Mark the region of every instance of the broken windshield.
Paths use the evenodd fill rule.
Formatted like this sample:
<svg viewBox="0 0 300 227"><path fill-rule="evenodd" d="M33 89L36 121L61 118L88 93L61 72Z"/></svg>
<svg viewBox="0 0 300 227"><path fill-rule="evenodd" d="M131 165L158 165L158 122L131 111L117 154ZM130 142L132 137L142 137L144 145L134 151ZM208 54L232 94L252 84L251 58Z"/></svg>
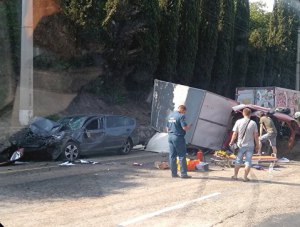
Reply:
<svg viewBox="0 0 300 227"><path fill-rule="evenodd" d="M88 118L81 116L78 116L74 117L66 117L60 120L59 123L67 126L72 130L76 130L82 127L82 126L86 120Z"/></svg>

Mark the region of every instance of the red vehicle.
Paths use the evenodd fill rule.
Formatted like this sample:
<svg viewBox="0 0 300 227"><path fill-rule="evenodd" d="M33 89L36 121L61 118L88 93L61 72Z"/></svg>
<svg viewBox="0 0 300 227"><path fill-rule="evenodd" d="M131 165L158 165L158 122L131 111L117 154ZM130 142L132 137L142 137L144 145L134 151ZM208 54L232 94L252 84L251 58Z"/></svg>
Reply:
<svg viewBox="0 0 300 227"><path fill-rule="evenodd" d="M299 126L294 118L286 114L278 112L273 112L272 117L278 132L277 141L277 147L279 156L287 154L297 150L297 139L296 139L299 132ZM259 106L250 104L243 104L232 107L233 111L232 118L231 123L232 121L231 130L236 120L242 118L242 110L247 107L252 110L251 119L254 120L258 125L259 130L259 119L257 116L257 111L261 111L268 114L272 109ZM263 151L267 153L271 153L271 149L269 145L263 147ZM229 142L227 139L224 145L227 146ZM229 135L229 139L232 133L232 131Z"/></svg>

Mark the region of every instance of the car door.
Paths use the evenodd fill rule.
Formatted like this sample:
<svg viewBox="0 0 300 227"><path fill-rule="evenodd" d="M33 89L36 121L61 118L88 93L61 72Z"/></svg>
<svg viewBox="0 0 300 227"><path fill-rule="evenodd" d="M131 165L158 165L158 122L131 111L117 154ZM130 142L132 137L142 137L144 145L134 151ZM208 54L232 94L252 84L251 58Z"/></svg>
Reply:
<svg viewBox="0 0 300 227"><path fill-rule="evenodd" d="M131 129L129 128L131 127L126 126L126 117L120 116L106 116L106 128L107 144L108 148L118 148L122 147L128 136Z"/></svg>
<svg viewBox="0 0 300 227"><path fill-rule="evenodd" d="M102 117L98 118L98 117L90 120L85 124L84 129L84 133L81 146L82 153L93 153L99 151L104 150L106 146L106 134L104 128L103 119Z"/></svg>

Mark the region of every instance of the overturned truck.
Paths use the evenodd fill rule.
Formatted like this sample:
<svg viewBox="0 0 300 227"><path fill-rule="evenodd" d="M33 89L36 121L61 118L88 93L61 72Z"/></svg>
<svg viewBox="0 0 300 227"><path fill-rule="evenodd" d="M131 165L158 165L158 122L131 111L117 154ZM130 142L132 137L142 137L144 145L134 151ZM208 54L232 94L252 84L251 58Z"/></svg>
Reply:
<svg viewBox="0 0 300 227"><path fill-rule="evenodd" d="M239 104L235 101L207 91L190 87L172 83L158 80L155 80L154 85L151 119L151 124L154 129L161 133L167 132L166 131L167 118L170 113L178 108L178 106L184 104L187 108L187 112L186 116L187 122L193 124L192 128L187 132L186 141L189 146L192 146L216 150L221 148L223 144L229 129L230 120L232 111L232 107Z"/></svg>
<svg viewBox="0 0 300 227"><path fill-rule="evenodd" d="M215 150L224 149L228 144L228 139L231 134L231 130L236 120L242 117L241 113L243 108L247 107L252 110L252 114L251 119L255 120L258 124L259 120L255 113L260 110L266 113L271 109L253 105L241 105L236 101L226 98L208 91L172 83L158 80L155 80L154 85L151 119L151 125L158 132L149 142L146 149L150 151L164 152L168 152L166 127L168 114L177 109L178 106L183 104L187 106L187 111L186 118L188 123L192 123L193 127L187 133L186 138L186 142L189 147L204 148L211 150ZM299 131L299 127L294 119L288 115L280 113L276 113L272 116L277 123L278 131L279 152L283 153L287 153L294 149L297 144L297 136ZM265 149L269 149L267 146Z"/></svg>

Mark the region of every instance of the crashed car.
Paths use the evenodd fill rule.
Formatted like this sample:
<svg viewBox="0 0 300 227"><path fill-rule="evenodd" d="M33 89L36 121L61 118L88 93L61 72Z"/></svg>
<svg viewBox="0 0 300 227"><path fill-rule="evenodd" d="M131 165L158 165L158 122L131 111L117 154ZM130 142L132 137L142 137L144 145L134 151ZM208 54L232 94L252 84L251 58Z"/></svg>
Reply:
<svg viewBox="0 0 300 227"><path fill-rule="evenodd" d="M272 109L259 106L250 104L244 105L246 104L243 104L232 107L233 111L231 123L232 123L231 128L232 128L236 120L242 118L242 110L247 107L252 110L251 119L257 123L259 129L259 119L257 115L257 111L261 111L266 114L271 113L271 117L273 120L278 132L277 139L277 147L279 155L287 154L295 150L299 149L295 147L296 143L297 133L299 129L298 125L295 119L287 114L275 111L272 110ZM271 153L271 148L267 144L263 149L267 153ZM231 132L228 137L224 145L225 147L228 146L230 138L231 138L232 132Z"/></svg>
<svg viewBox="0 0 300 227"><path fill-rule="evenodd" d="M9 142L15 147L20 147L24 148L24 156L27 154L39 156L40 157L41 152L45 153L50 156L53 160L62 159L72 161L82 155L96 154L103 151L112 150L118 150L120 154L129 154L133 146L138 144L139 141L136 126L136 120L130 117L114 115L80 115L76 116L68 116L63 118L57 122L44 118L40 117L35 118L31 124L27 127L10 137Z"/></svg>

